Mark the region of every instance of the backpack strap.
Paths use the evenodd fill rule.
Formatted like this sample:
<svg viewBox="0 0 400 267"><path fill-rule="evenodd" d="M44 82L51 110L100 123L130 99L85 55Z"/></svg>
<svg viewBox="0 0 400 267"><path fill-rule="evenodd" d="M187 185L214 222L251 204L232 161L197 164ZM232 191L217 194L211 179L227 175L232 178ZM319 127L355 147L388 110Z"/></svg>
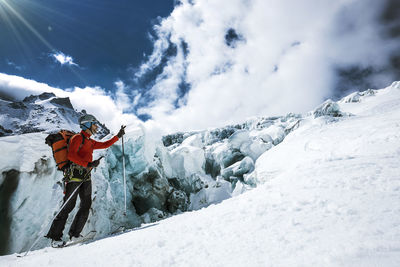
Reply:
<svg viewBox="0 0 400 267"><path fill-rule="evenodd" d="M82 141L77 151L78 152L79 152L81 148L82 148L85 142L85 137L81 132L80 134L82 138ZM68 143L68 150L69 148L69 141ZM77 135L79 134L75 134L73 137L76 135ZM72 137L71 138L72 140Z"/></svg>
<svg viewBox="0 0 400 267"><path fill-rule="evenodd" d="M83 134L82 132L80 133L82 137L82 141L77 151L78 153L80 150L84 144L86 138Z"/></svg>

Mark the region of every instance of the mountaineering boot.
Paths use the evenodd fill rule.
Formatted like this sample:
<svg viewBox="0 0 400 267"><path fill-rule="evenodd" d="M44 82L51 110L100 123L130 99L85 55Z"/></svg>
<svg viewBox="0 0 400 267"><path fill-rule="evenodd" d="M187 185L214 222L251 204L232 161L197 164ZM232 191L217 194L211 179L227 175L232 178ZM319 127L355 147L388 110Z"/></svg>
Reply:
<svg viewBox="0 0 400 267"><path fill-rule="evenodd" d="M78 243L84 240L84 236L80 235L78 237L72 236L70 236L70 240L66 243L67 245L71 244Z"/></svg>
<svg viewBox="0 0 400 267"><path fill-rule="evenodd" d="M72 246L80 243L84 243L92 241L96 235L96 231L92 231L83 236L81 235L78 237L70 236L70 240L63 246L65 247Z"/></svg>
<svg viewBox="0 0 400 267"><path fill-rule="evenodd" d="M54 248L59 248L63 247L66 243L66 242L60 239L61 240L52 240L51 242L51 246Z"/></svg>

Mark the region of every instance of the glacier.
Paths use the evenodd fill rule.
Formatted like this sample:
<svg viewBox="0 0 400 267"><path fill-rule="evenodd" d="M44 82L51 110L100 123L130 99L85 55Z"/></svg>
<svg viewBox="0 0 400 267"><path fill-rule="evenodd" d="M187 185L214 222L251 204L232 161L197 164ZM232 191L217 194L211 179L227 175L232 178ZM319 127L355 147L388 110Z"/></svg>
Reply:
<svg viewBox="0 0 400 267"><path fill-rule="evenodd" d="M106 157L92 174L93 188L93 202L88 221L82 234L95 230L97 239L139 226L144 223L151 223L179 213L200 209L222 201L256 186L253 180L245 178L254 171L255 162L261 154L282 142L286 135L298 126L302 115L290 114L281 117L263 118L253 118L240 125L233 125L215 129L185 133L177 133L154 139L142 125L133 125L127 128L125 138L125 164L127 183L127 211L124 215L124 198L122 147L120 141L105 151L96 151L93 158ZM39 122L32 132L8 136L0 137L0 149L12 156L0 162L1 179L0 186L2 215L1 232L4 242L0 250L2 254L26 251L30 245L46 227L61 206L63 196L61 183L62 175L55 167L50 148L44 144L44 139L52 128L60 129L67 128L77 131L77 124L73 124L79 116L70 105L63 106L61 112L67 108L69 112L67 118L63 117L53 104L60 103L54 95L45 93L39 96L28 97L22 102L26 107L29 102L34 106L31 110L42 109L45 115L35 115ZM48 247L49 241L43 238L34 248ZM48 120L48 114L58 114L57 120ZM69 217L66 229L74 216L74 211ZM99 138L109 139L111 135L104 135ZM69 103L68 99L63 99L61 103Z"/></svg>
<svg viewBox="0 0 400 267"><path fill-rule="evenodd" d="M108 150L98 152L95 157L105 155L104 159L93 175L93 205L85 231L97 230L97 239L148 223L155 222L178 214L201 209L246 192L254 192L254 188L274 185L285 172L295 176L300 167L299 177L313 176L311 173L305 173L303 169L311 164L318 164L356 159L368 154L368 148L363 147L363 139L357 139L361 134L351 128L351 118L362 119L367 116L382 113L398 106L400 83L396 82L392 86L382 90L373 90L368 93L359 93L351 95L337 102L327 101L313 111L305 115L290 114L281 117L248 119L244 124L203 131L168 135L161 140L152 140L142 127L130 128L125 137L125 154L128 188L128 211L126 216L123 215L122 153L120 142ZM23 135L0 137L0 148L13 156L6 159L0 163L1 176L1 190L8 189L12 194L2 194L1 204L6 206L7 216L1 221L3 234L9 241L3 251L10 253L25 251L41 229L45 227L61 203L62 190L58 183L61 179L61 174L55 171L55 164L51 157L51 151L44 144L45 133L31 133ZM355 133L340 146L329 141L339 139L336 133L329 135L329 131L333 131L336 123L347 122L348 129ZM282 203L289 199L291 191L276 183L274 190L266 189L271 202ZM305 205L307 201L298 200L300 204L293 205L293 212ZM42 239L35 249L48 246L48 240ZM288 180L289 188L299 186L299 182ZM390 95L397 96L391 101L384 97L374 97L378 95ZM347 212L351 215L352 211L343 211L333 206L328 209L337 212ZM313 184L305 183L310 187L317 187L319 180L313 180ZM287 205L278 206L274 204L270 209L284 209ZM306 141L300 141L304 133L308 133ZM311 202L324 208L324 202ZM324 141L319 138L320 133L325 133ZM392 154L396 155L398 147L394 146ZM293 219L292 223L295 227L300 223ZM249 213L244 206L240 211ZM340 165L331 167L338 170ZM353 148L355 153L349 153Z"/></svg>

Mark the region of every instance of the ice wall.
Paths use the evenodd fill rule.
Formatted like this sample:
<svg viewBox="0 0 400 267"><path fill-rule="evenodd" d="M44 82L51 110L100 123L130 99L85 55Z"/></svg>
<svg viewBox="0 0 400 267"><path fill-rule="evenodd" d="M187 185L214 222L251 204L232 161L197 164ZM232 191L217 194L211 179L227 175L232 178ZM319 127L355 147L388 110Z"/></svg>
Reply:
<svg viewBox="0 0 400 267"><path fill-rule="evenodd" d="M3 157L0 163L0 171L1 175L0 182L1 201L0 202L2 214L1 231L3 239L1 250L2 254L9 253L26 249L31 239L37 235L44 222L48 221L55 209L60 203L62 196L61 188L57 185L57 181L61 180L62 175L55 171L55 164L51 156L51 152L48 146L44 144L45 134L37 133L3 137L0 140L0 149L6 157ZM38 245L45 246L42 240Z"/></svg>

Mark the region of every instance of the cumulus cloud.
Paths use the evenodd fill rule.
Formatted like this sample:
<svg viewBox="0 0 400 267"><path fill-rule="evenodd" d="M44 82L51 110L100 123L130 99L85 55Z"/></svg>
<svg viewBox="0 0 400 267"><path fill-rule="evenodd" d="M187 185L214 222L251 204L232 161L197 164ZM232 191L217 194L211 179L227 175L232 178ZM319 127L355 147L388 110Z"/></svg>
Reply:
<svg viewBox="0 0 400 267"><path fill-rule="evenodd" d="M22 100L26 97L32 95L36 95L40 94L44 92L52 92L57 95L61 97L66 97L68 93L61 89L52 87L46 84L37 82L33 80L26 79L22 77L0 73L0 92L2 96L8 99L17 100Z"/></svg>
<svg viewBox="0 0 400 267"><path fill-rule="evenodd" d="M136 115L126 113L133 111L142 118L151 118L144 125L164 133L179 130L194 130L241 122L249 117L284 115L289 112L308 112L327 98L335 96L338 90L366 90L366 83L383 87L398 79L395 68L391 67L394 55L399 57L400 43L395 34L388 34L388 25L394 29L400 25L398 16L382 15L393 0L339 0L335 1L303 0L298 1L286 0L181 0L170 15L155 26L154 51L132 78L138 80L151 78L156 72L156 78L147 83L148 87L131 89L120 80L115 83L116 92L112 95L99 87L76 88L63 90L18 77L0 74L0 94L16 98L43 92L54 92L59 96L68 96L76 109L84 109L110 124L113 129L117 129L121 123L138 123ZM72 58L61 53L59 60L54 56L60 64L75 64ZM353 81L363 81L359 86Z"/></svg>
<svg viewBox="0 0 400 267"><path fill-rule="evenodd" d="M72 57L65 54L59 51L52 54L51 55L55 61L56 62L60 63L62 65L74 66L78 66L79 65L74 62Z"/></svg>
<svg viewBox="0 0 400 267"><path fill-rule="evenodd" d="M397 78L389 66L391 57L400 47L398 38L384 38L384 27L381 23L380 17L388 1L362 0L348 0L330 1L308 0L297 1L285 0L232 0L228 2L224 0L181 0L169 17L164 19L154 28L157 34L153 53L137 74L139 77L164 63L163 70L149 90L153 100L138 111L143 114L149 114L155 122L159 122L171 130L198 129L243 121L250 116L284 115L289 112L307 112L326 99L334 95L340 80L340 71L345 74L350 70L371 70L368 77L362 77L372 84L384 86ZM183 82L190 84L190 91L185 94L179 94L179 85ZM176 53L170 56L165 64L162 59L171 47L176 47ZM356 90L368 88L344 88L348 90ZM177 101L183 105L176 105Z"/></svg>
<svg viewBox="0 0 400 267"><path fill-rule="evenodd" d="M27 96L40 94L44 92L51 92L60 97L69 97L74 108L80 111L84 109L89 113L94 115L98 120L104 123L115 133L118 131L121 124L128 125L132 125L132 127L137 127L140 123L136 116L131 113L124 113L124 108L126 104L120 105L126 101L125 98L120 92L118 96L108 94L101 87L90 87L80 88L76 87L72 89L64 90L52 87L46 84L16 76L9 75L0 73L0 94L3 98L17 100L22 100Z"/></svg>

